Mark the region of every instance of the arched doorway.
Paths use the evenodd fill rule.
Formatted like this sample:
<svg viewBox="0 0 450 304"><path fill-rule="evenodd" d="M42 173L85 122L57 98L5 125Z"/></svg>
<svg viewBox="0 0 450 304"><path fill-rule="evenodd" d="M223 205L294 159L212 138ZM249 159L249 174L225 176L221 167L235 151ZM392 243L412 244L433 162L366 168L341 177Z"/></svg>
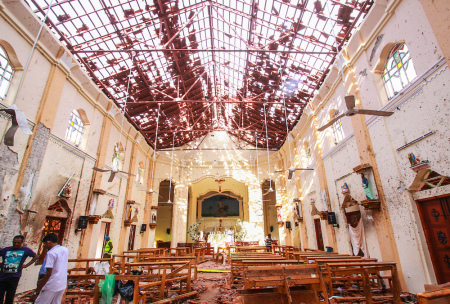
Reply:
<svg viewBox="0 0 450 304"><path fill-rule="evenodd" d="M62 244L66 230L67 219L69 218L72 212L65 199L60 199L55 203L48 207L46 214L45 220L42 229L42 234L41 239L46 235L50 233L55 233L58 237L58 244ZM36 264L42 264L44 260L46 253L47 249L44 248L42 242L41 244L38 253L40 257Z"/></svg>
<svg viewBox="0 0 450 304"><path fill-rule="evenodd" d="M158 208L157 212L156 221L155 240L159 247L170 247L172 228L173 209L174 193L174 181L165 180L160 183L159 187L158 196Z"/></svg>
<svg viewBox="0 0 450 304"><path fill-rule="evenodd" d="M264 233L266 237L270 233L273 239L279 240L279 231L277 221L276 195L275 184L272 180L267 180L262 183L261 187L263 204L264 220Z"/></svg>

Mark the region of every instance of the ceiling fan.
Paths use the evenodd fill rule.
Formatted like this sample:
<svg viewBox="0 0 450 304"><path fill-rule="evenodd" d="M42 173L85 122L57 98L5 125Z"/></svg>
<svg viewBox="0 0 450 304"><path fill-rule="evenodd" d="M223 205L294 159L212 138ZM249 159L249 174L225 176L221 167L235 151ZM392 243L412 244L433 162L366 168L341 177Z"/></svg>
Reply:
<svg viewBox="0 0 450 304"><path fill-rule="evenodd" d="M264 117L265 123L266 141L267 152L268 162L268 173L270 184L270 186L267 192L262 195L264 196L270 193L274 192L274 190L272 187L272 181L270 178L270 164L269 145L269 141L267 127L266 107L266 104L264 104Z"/></svg>
<svg viewBox="0 0 450 304"><path fill-rule="evenodd" d="M280 170L273 172L276 173L280 173L288 171L289 172L288 175L288 180L291 180L295 171L300 170L312 170L312 171L315 169L307 168L296 168L293 166L292 165L289 169L285 170Z"/></svg>
<svg viewBox="0 0 450 304"><path fill-rule="evenodd" d="M103 169L95 167L93 167L93 170L101 172L111 172L110 177L109 176L108 182L112 182L114 180L115 176L117 173L121 173L126 174L131 176L135 176L135 175L124 171L118 170L118 168L117 167L113 167L113 168L109 170L110 169Z"/></svg>
<svg viewBox="0 0 450 304"><path fill-rule="evenodd" d="M344 97L347 109L347 111L333 118L326 124L319 128L318 127L318 131L323 131L327 128L334 124L338 120L345 116L353 116L357 114L362 114L378 116L391 116L394 112L373 110L360 109L356 107L356 101L354 95L348 95ZM336 51L338 55L337 60L337 64L342 80L345 92L349 92L347 90L343 68L342 68L344 64L344 60L342 56L339 52L338 44L337 42L335 28L333 27L333 31L334 44ZM331 13L329 8L328 1L325 6L327 10L328 16L331 19Z"/></svg>
<svg viewBox="0 0 450 304"><path fill-rule="evenodd" d="M146 193L151 194L156 193L159 197L163 198L162 197L159 193L155 191L151 188L148 190L144 190L140 189L137 191L146 191Z"/></svg>
<svg viewBox="0 0 450 304"><path fill-rule="evenodd" d="M360 109L356 107L355 96L353 95L344 96L347 109L347 111L337 116L332 119L326 124L319 128L318 127L318 131L323 131L332 125L337 121L343 117L346 116L353 116L357 114L362 114L378 116L390 116L395 113L394 112L384 111L372 110Z"/></svg>

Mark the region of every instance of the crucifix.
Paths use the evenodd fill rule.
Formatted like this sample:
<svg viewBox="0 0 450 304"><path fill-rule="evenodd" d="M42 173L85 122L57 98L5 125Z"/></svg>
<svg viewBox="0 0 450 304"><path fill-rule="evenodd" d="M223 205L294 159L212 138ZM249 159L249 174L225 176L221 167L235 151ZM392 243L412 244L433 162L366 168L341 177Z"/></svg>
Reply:
<svg viewBox="0 0 450 304"><path fill-rule="evenodd" d="M216 181L219 185L219 191L220 193L222 191L221 187L221 183L225 181L223 178L221 179L215 179L215 183Z"/></svg>

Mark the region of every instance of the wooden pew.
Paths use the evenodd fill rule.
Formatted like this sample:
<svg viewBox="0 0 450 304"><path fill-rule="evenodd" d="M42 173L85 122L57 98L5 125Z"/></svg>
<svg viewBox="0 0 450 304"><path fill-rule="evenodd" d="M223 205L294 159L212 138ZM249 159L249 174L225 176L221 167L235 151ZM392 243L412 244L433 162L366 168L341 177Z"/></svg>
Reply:
<svg viewBox="0 0 450 304"><path fill-rule="evenodd" d="M69 266L68 273L70 274L73 272L83 272L78 274L89 274L93 272L94 272L94 268L92 267L95 263L108 262L110 265L110 271L111 269L113 259L111 258L88 259L86 259L80 258L82 259L69 259L68 262L71 263L76 263L75 267L71 268Z"/></svg>
<svg viewBox="0 0 450 304"><path fill-rule="evenodd" d="M258 252L258 251L262 252L266 252L266 246L256 245L252 246L244 246L236 247L236 252Z"/></svg>
<svg viewBox="0 0 450 304"><path fill-rule="evenodd" d="M186 261L190 261L193 269L195 268L194 274L195 274L194 280L197 278L197 257L192 255L193 256L175 257L168 257L164 256L158 257L149 257L142 261L138 261L137 256L125 255L113 255L113 267L120 273L126 273L127 269L127 265L143 265L146 263L155 263L156 266L160 262L166 262L173 261L171 262ZM121 258L121 260L117 262L116 258ZM132 270L136 269L135 266Z"/></svg>
<svg viewBox="0 0 450 304"><path fill-rule="evenodd" d="M197 279L197 266L195 257L167 257L167 260L154 261L150 262L137 262L127 263L124 265L126 274L131 274L131 270L136 270L143 271L147 274L151 274L154 272L160 274L161 271L165 269L173 271L179 267L183 266L187 263L189 263L191 268L190 273L193 273L193 280Z"/></svg>
<svg viewBox="0 0 450 304"><path fill-rule="evenodd" d="M316 264L306 264L303 265L269 266L271 267L261 266L249 266L244 273L244 281L243 290L237 291L244 296L244 304L257 303L269 303L273 304L284 303L285 299L289 303L298 304L296 303L316 304L320 302L319 297L319 292L325 300L322 302L328 304L328 294L321 274Z"/></svg>
<svg viewBox="0 0 450 304"><path fill-rule="evenodd" d="M431 303L428 301L432 300L437 299L442 299L442 304L446 299L448 304L450 301L450 287L446 287L446 288L439 289L431 291L422 292L417 294L418 302L420 304L427 304Z"/></svg>
<svg viewBox="0 0 450 304"><path fill-rule="evenodd" d="M170 262L155 262L131 263L126 265L126 270L129 274L133 268L141 268L150 267L154 270L156 265L159 270L155 273L144 273L136 275L116 275L114 280L130 280L134 281L134 293L133 304L141 302L145 304L148 299L153 303L168 303L174 300L174 298L167 299L169 290L165 287L167 283L179 282L179 289L169 291L174 291L180 293L175 299L180 299L196 295L197 292L191 292L192 268L191 261L172 261ZM86 297L93 299L93 303L98 303L101 296L98 286L99 280L106 277L102 275L68 275L68 288L66 294L73 304L74 300Z"/></svg>
<svg viewBox="0 0 450 304"><path fill-rule="evenodd" d="M231 278L231 282L233 285L236 278L239 274L242 275L243 271L242 261L245 260L259 261L260 260L285 261L284 257L273 255L262 255L264 256L256 255L247 255L243 254L245 255L233 255L230 262Z"/></svg>
<svg viewBox="0 0 450 304"><path fill-rule="evenodd" d="M93 303L100 303L101 293L99 290L99 281L106 278L104 275L72 275L68 274L68 287L65 294L67 299L71 299L73 304L75 299L81 299L81 297L88 297L89 299L93 299ZM116 275L114 280L130 280L134 282L134 294L132 304L138 304L142 300L144 304L146 300L146 294L139 295L139 282L141 277L132 275ZM78 289L73 288L75 285Z"/></svg>
<svg viewBox="0 0 450 304"><path fill-rule="evenodd" d="M364 300L368 304L372 304L376 300L390 299L394 303L400 303L401 287L395 262L374 262L356 261L347 263L326 263L327 268L326 273L328 284L328 288L331 295L340 293L334 291L334 286L343 286L348 290L345 286L349 286L353 283L358 286L358 290L352 291L356 293L356 296L342 297L335 298L336 301L349 301ZM384 284L384 280L388 280L389 288L385 288ZM390 275L386 275L385 272L390 272ZM362 291L359 289L362 284Z"/></svg>
<svg viewBox="0 0 450 304"><path fill-rule="evenodd" d="M305 264L299 260L287 260L282 258L280 259L275 259L271 258L267 259L251 259L251 258L238 261L237 265L235 266L231 276L231 284L234 286L238 286L243 284L243 275L246 269L251 266L271 266L278 265L276 266L283 265L294 265Z"/></svg>

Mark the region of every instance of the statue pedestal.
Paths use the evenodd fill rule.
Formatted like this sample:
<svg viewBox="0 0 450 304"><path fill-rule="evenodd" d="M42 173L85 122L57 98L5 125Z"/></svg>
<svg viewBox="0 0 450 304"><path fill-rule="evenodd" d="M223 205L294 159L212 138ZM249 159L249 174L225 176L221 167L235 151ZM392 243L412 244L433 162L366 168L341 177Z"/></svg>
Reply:
<svg viewBox="0 0 450 304"><path fill-rule="evenodd" d="M370 210L379 210L380 208L380 200L378 199L367 199L360 202L360 203L365 209Z"/></svg>

